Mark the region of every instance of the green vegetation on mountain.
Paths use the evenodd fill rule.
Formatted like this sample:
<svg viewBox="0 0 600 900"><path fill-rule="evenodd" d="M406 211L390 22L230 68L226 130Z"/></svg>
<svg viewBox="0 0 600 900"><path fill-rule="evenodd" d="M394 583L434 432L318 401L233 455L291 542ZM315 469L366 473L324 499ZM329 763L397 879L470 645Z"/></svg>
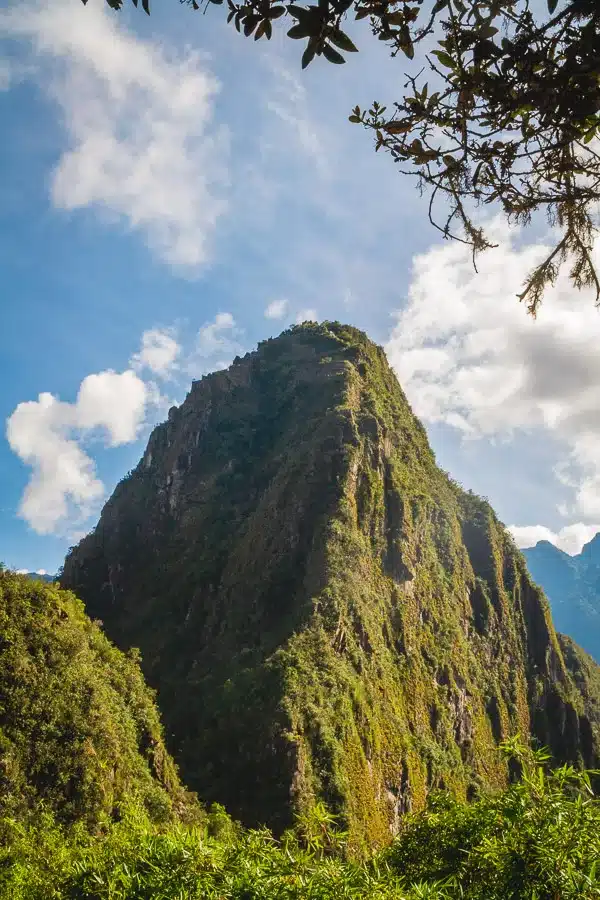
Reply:
<svg viewBox="0 0 600 900"><path fill-rule="evenodd" d="M0 844L21 824L55 821L65 827L76 826L97 834L129 803L143 807L152 820L165 821L185 814L192 815L194 807L179 782L175 767L165 748L159 717L150 692L145 685L135 653L125 655L110 644L98 626L89 620L80 601L70 593L0 568L0 821Z"/></svg>
<svg viewBox="0 0 600 900"><path fill-rule="evenodd" d="M196 381L184 403L154 430L142 460L108 500L97 527L68 555L60 581L81 596L90 615L103 621L108 636L121 647L140 646L144 673L157 694L169 746L189 787L206 801L218 801L247 825L267 824L279 833L321 801L339 818L352 852L389 843L407 812L422 810L431 791L447 789L459 802L508 783L510 769L496 750L499 743L518 733L550 747L554 760L596 766L600 739L593 666L570 675L542 592L530 581L523 558L487 503L464 491L437 467L423 428L413 414L382 351L355 329L335 323L307 323L263 344L227 369Z"/></svg>
<svg viewBox="0 0 600 900"><path fill-rule="evenodd" d="M10 847L0 850L0 893L9 900L176 900L413 900L596 900L600 895L600 802L593 795L587 775L566 767L549 774L542 754L534 756L515 745L508 748L523 777L503 792L485 795L469 805L442 794L431 798L427 810L404 818L401 832L389 848L360 861L348 858L346 836L338 831L330 813L318 804L277 841L267 830L243 831L218 810L200 827L189 828L178 824L159 827L139 812L125 816L99 837L72 839L55 827L32 826L17 832Z"/></svg>

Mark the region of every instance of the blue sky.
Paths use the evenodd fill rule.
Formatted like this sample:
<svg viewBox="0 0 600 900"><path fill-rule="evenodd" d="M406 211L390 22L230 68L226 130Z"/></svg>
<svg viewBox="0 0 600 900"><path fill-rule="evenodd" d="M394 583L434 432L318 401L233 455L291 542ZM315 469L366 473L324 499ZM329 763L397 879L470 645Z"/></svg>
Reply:
<svg viewBox="0 0 600 900"><path fill-rule="evenodd" d="M374 153L369 137L346 120L352 106L392 100L402 87L405 64L382 57L380 48L358 32L361 50L339 68L318 60L302 74L298 45L278 33L270 43L247 41L225 25L221 8L204 14L156 1L150 18L130 7L115 15L98 0L33 2L0 10L0 101L4 135L0 147L0 254L3 337L0 354L0 416L4 424L0 448L0 559L14 568L57 570L69 545L94 524L104 498L140 457L152 426L183 398L191 381L301 318L333 318L355 323L385 347L416 412L422 417L441 465L462 483L487 496L523 546L545 536L574 553L600 523L600 316L588 294L577 295L560 279L534 323L515 299L529 265L543 253L545 234L521 233L492 221L500 247L485 256L476 275L462 246L441 242L426 220L426 203L412 182L396 174L392 161Z"/></svg>

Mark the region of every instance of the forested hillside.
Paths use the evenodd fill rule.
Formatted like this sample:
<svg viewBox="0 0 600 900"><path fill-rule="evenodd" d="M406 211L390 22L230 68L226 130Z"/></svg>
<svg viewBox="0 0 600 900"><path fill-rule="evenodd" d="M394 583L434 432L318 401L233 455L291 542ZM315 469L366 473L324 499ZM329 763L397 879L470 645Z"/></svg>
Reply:
<svg viewBox="0 0 600 900"><path fill-rule="evenodd" d="M36 823L45 815L66 826L77 824L93 833L110 823L128 803L145 808L151 820L162 821L194 815L195 804L182 788L174 765L165 748L159 714L143 678L136 653L123 654L107 641L98 624L90 622L80 601L68 591L0 569L0 814L3 824L0 834L4 838L10 823Z"/></svg>

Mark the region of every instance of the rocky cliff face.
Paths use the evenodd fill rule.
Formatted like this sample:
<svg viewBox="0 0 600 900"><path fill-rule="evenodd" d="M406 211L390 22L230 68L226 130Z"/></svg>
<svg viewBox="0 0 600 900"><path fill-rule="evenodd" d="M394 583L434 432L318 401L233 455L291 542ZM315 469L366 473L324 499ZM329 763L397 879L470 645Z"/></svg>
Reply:
<svg viewBox="0 0 600 900"><path fill-rule="evenodd" d="M186 399L152 435L142 461L107 501L97 528L68 555L61 581L82 595L90 614L102 620L109 636L122 646L140 646L147 679L156 687L169 742L187 782L204 800L217 800L246 822L285 827L292 812L321 797L343 817L355 844L388 841L404 811L421 807L430 788L445 787L462 796L506 781L507 773L496 749L500 740L519 731L549 745L556 757L591 764L597 759L598 722L569 673L542 592L531 583L522 557L486 502L460 489L436 464L422 427L412 413L382 350L353 328L327 323L294 328L223 370L194 383Z"/></svg>
<svg viewBox="0 0 600 900"><path fill-rule="evenodd" d="M547 541L540 541L536 546L522 551L533 579L542 587L550 601L554 622L559 630L569 635L599 662L600 659L600 533L584 546L580 554L571 557Z"/></svg>

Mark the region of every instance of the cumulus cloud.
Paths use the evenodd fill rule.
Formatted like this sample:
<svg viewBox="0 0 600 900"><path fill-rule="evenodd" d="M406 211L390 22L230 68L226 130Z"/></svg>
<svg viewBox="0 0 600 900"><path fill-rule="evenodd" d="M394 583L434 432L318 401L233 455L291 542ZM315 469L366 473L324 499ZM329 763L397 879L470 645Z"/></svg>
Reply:
<svg viewBox="0 0 600 900"><path fill-rule="evenodd" d="M197 378L213 370L227 367L235 356L244 351L239 341L240 330L237 326L232 314L228 312L222 312L217 314L214 320L203 325L199 330L196 337L195 346L188 359L186 370L193 377Z"/></svg>
<svg viewBox="0 0 600 900"><path fill-rule="evenodd" d="M121 18L110 13L102 2L76 7L68 0L51 3L34 2L0 11L0 34L27 41L39 67L38 80L62 110L68 146L54 171L51 194L56 206L63 209L97 208L143 234L150 247L170 265L192 271L207 261L211 236L224 206L225 163L227 154L226 135L211 125L213 102L218 85L195 54L187 52L178 56L170 55L164 47L135 37L124 29Z"/></svg>
<svg viewBox="0 0 600 900"><path fill-rule="evenodd" d="M175 367L177 359L181 352L181 348L173 333L172 329L160 329L156 328L145 331L142 336L142 346L140 351L132 356L131 365L137 371L147 369L157 376L165 378L170 375Z"/></svg>
<svg viewBox="0 0 600 900"><path fill-rule="evenodd" d="M266 308L264 314L266 318L275 320L283 318L288 308L288 303L286 299L281 299L271 302Z"/></svg>
<svg viewBox="0 0 600 900"><path fill-rule="evenodd" d="M524 526L509 526L508 529L511 533L518 547L522 549L532 547L539 541L546 540L570 555L575 555L580 553L584 545L592 539L600 530L600 524L586 524L578 522L564 527L556 532L542 525Z"/></svg>
<svg viewBox="0 0 600 900"><path fill-rule="evenodd" d="M74 403L64 402L49 392L41 393L37 400L21 402L7 420L6 434L10 447L32 471L19 506L19 514L37 533L44 534L62 532L91 515L105 494L104 486L97 476L95 464L82 445L91 438L99 439L105 446L114 447L135 440L143 423L148 405L156 401L157 393L153 384L144 382L132 368L120 373L110 370L88 375L81 383Z"/></svg>
<svg viewBox="0 0 600 900"><path fill-rule="evenodd" d="M529 271L550 249L542 244L520 245L521 232L497 221L491 228L500 247L481 256L475 274L468 246L449 242L415 258L407 305L397 315L397 321L386 349L417 415L430 422L441 422L454 427L468 437L495 436L505 439L516 432L532 432L542 439L545 434L562 444L565 456L554 474L573 490L573 503L561 512L600 522L600 315L589 292L576 293L564 275L548 293L536 321L531 318L515 297Z"/></svg>
<svg viewBox="0 0 600 900"><path fill-rule="evenodd" d="M300 324L306 321L317 321L317 313L315 309L310 308L304 309L299 312L296 317L296 324Z"/></svg>
<svg viewBox="0 0 600 900"><path fill-rule="evenodd" d="M7 421L7 436L10 447L33 471L19 505L19 514L38 534L54 533L60 524L65 522L74 509L84 516L90 513L93 506L103 496L103 485L96 475L94 464L71 435L76 429L75 405L62 403L50 393L41 393L37 400L20 403Z"/></svg>

